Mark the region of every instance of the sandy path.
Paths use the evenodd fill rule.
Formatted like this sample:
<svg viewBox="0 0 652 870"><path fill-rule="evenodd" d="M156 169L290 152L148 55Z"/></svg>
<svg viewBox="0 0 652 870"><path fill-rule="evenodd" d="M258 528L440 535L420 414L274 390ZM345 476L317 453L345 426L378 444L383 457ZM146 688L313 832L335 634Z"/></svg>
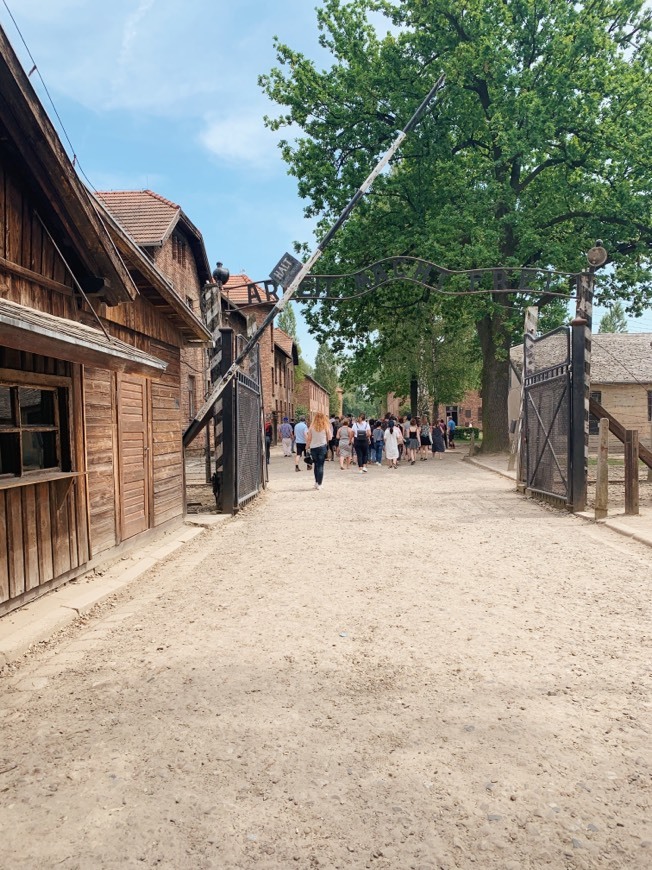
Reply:
<svg viewBox="0 0 652 870"><path fill-rule="evenodd" d="M235 520L209 531L75 631L28 661L1 684L0 819L5 868L119 868L146 865L169 868L501 868L648 868L652 865L650 651L650 550L519 497L505 480L446 455L443 462L359 475L328 464L325 490L310 490L307 472L295 475L288 460L274 458L272 488Z"/></svg>

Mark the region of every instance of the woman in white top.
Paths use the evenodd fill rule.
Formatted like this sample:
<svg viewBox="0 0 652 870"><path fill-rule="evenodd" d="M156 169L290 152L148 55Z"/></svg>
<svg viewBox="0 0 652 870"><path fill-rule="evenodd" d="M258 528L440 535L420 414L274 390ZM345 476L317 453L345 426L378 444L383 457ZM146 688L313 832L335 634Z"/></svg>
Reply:
<svg viewBox="0 0 652 870"><path fill-rule="evenodd" d="M354 446L356 453L359 469L359 473L367 473L366 465L368 458L368 452L371 435L371 430L366 418L365 414L360 414L357 421L353 424L354 440Z"/></svg>
<svg viewBox="0 0 652 870"><path fill-rule="evenodd" d="M332 428L328 417L322 413L317 413L313 419L306 433L306 445L313 460L313 467L315 482L313 487L319 491L322 487L324 471L324 465L326 458L329 441L331 437Z"/></svg>
<svg viewBox="0 0 652 870"><path fill-rule="evenodd" d="M388 426L384 433L385 455L388 461L388 468L398 468L399 449L399 445L403 440L400 426L396 425L394 420L390 419Z"/></svg>

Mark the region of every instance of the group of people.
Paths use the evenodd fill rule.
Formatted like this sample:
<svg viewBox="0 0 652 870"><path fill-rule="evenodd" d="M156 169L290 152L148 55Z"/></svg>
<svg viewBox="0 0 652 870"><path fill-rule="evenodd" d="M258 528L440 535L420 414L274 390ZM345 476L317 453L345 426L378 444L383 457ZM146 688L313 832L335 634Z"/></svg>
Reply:
<svg viewBox="0 0 652 870"><path fill-rule="evenodd" d="M400 460L415 464L417 456L423 461L427 461L430 452L440 460L447 447L454 448L455 423L451 416L446 422L442 419L431 425L427 417L397 417L387 413L383 419L367 420L365 413L354 419L347 417L338 418L317 412L309 425L303 415L296 424L285 416L279 430L284 457L295 456L295 471L300 472L302 459L313 471L315 480L314 487L319 490L323 484L324 466L330 455L330 462L339 457L340 470L347 470L355 463L360 474L367 473L367 464L382 465L384 452L388 468L396 469ZM266 427L266 444L268 455L271 438Z"/></svg>

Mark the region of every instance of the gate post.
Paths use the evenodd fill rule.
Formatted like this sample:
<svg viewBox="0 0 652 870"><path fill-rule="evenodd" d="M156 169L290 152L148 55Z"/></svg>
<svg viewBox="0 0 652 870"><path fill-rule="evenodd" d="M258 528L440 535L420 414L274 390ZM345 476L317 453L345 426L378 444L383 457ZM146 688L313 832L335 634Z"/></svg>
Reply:
<svg viewBox="0 0 652 870"><path fill-rule="evenodd" d="M599 444L596 474L596 490L594 510L595 519L605 519L608 515L608 449L609 421L605 418L601 418L599 422Z"/></svg>
<svg viewBox="0 0 652 870"><path fill-rule="evenodd" d="M234 407L234 386L235 382L232 378L226 386L222 395L222 425L223 465L221 485L221 506L223 512L233 514L235 510L236 501L235 494L236 457L235 452ZM233 361L233 330L229 328L220 329L222 348L220 367L220 374L223 375L230 367Z"/></svg>
<svg viewBox="0 0 652 870"><path fill-rule="evenodd" d="M572 395L571 408L571 439L569 460L571 465L571 493L570 506L574 512L584 511L586 507L588 464L589 430L590 370L592 331L593 281L593 270L578 275L576 318L572 321L571 382Z"/></svg>
<svg viewBox="0 0 652 870"><path fill-rule="evenodd" d="M631 430L627 429L625 432L625 454L624 458L625 464L625 515L639 515L639 443L638 430Z"/></svg>

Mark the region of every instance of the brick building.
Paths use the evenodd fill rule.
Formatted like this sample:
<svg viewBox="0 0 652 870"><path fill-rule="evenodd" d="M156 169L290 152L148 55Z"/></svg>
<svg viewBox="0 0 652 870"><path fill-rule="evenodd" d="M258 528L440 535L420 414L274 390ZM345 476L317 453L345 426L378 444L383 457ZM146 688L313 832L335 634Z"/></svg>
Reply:
<svg viewBox="0 0 652 870"><path fill-rule="evenodd" d="M268 327L260 338L261 370L263 398L263 405L265 416L271 418L274 430L274 442L277 442L277 430L284 416L293 417L296 402L294 396L294 366L298 364L298 350L292 338L272 324ZM223 288L223 294L229 305L237 309L248 318L251 329L260 324L272 309L277 300L277 296L266 288L254 282L245 274L230 275Z"/></svg>
<svg viewBox="0 0 652 870"><path fill-rule="evenodd" d="M212 278L201 233L184 213L180 206L149 190L134 191L103 191L96 195L117 222L152 260L159 270L168 278L176 293L200 319L200 295L203 285ZM207 388L207 357L205 347L184 347L181 356L181 417L184 427L190 421L204 401ZM202 451L202 443L199 439L190 447L190 451Z"/></svg>
<svg viewBox="0 0 652 870"><path fill-rule="evenodd" d="M295 392L296 398L296 405L306 409L309 417L312 418L315 414L320 412L329 416L329 399L330 395L328 391L309 375L305 375Z"/></svg>
<svg viewBox="0 0 652 870"><path fill-rule="evenodd" d="M439 419L446 419L449 415L453 418L457 426L463 427L472 425L476 427L482 428L482 401L479 391L474 390L466 392L458 404L450 405L438 404L435 417ZM399 417L400 409L409 404L409 400L397 396L393 393L389 393L386 402L387 411Z"/></svg>
<svg viewBox="0 0 652 870"><path fill-rule="evenodd" d="M274 406L272 412L272 422L278 425L286 415L290 419L295 418L295 366L299 363L297 346L293 338L278 327L274 327L274 375L272 385L272 401Z"/></svg>
<svg viewBox="0 0 652 870"><path fill-rule="evenodd" d="M591 397L617 419L625 428L638 430L642 443L649 444L652 419L652 333L627 334L619 333L593 333L592 338L590 384ZM511 430L515 425L519 412L523 363L523 344L510 349L510 387L508 399L508 410ZM591 453L597 452L598 420L590 416L589 425L590 436L589 447ZM622 444L615 437L610 439L609 452L622 452Z"/></svg>

